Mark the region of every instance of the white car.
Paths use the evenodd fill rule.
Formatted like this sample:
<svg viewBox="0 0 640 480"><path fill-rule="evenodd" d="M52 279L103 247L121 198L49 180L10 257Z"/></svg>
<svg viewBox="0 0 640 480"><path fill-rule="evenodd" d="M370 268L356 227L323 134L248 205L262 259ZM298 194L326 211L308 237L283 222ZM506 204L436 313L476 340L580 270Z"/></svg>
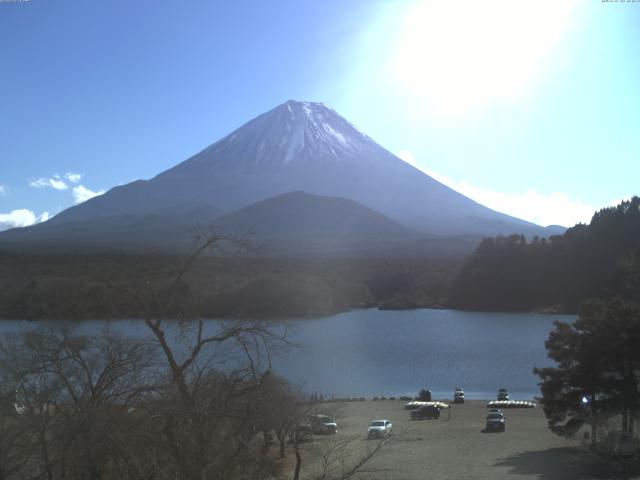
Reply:
<svg viewBox="0 0 640 480"><path fill-rule="evenodd" d="M377 420L373 421L369 424L367 437L370 439L373 438L381 438L386 436L390 434L392 430L392 421L384 419L382 420Z"/></svg>

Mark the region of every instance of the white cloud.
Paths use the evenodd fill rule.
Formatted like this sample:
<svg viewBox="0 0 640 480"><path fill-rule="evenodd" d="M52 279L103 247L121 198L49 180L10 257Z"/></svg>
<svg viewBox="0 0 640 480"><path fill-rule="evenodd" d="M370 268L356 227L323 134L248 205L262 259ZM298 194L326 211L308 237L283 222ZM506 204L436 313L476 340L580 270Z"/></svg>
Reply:
<svg viewBox="0 0 640 480"><path fill-rule="evenodd" d="M82 179L83 175L79 173L67 172L64 176L69 182L73 183L77 183Z"/></svg>
<svg viewBox="0 0 640 480"><path fill-rule="evenodd" d="M7 213L0 213L0 230L3 230L11 228L28 226L48 220L51 216L47 211L38 216L33 211L26 209L18 209Z"/></svg>
<svg viewBox="0 0 640 480"><path fill-rule="evenodd" d="M497 211L523 219L543 226L552 225L561 225L570 227L578 223L589 223L597 208L577 198L573 198L566 193L562 192L543 193L530 189L524 192L502 192L475 186L465 181L455 181L431 171L423 170L431 177L481 204Z"/></svg>
<svg viewBox="0 0 640 480"><path fill-rule="evenodd" d="M68 186L57 174L50 178L40 178L35 180L31 180L29 183L30 186L36 188L50 187L59 190L67 190Z"/></svg>
<svg viewBox="0 0 640 480"><path fill-rule="evenodd" d="M82 185L74 186L72 192L73 194L74 200L76 204L84 202L96 196L101 195L106 192L103 190L97 191L93 191L89 189Z"/></svg>
<svg viewBox="0 0 640 480"><path fill-rule="evenodd" d="M36 188L41 188L46 187L50 185L48 179L44 178L40 178L35 180L30 180L29 183L30 186Z"/></svg>
<svg viewBox="0 0 640 480"><path fill-rule="evenodd" d="M58 190L66 190L68 187L64 181L60 179L56 178L51 178L53 179L49 179L50 186L55 189Z"/></svg>
<svg viewBox="0 0 640 480"><path fill-rule="evenodd" d="M62 191L67 190L71 187L71 192L75 203L78 204L86 201L105 192L104 190L94 191L78 183L83 177L83 173L67 172L61 177L58 173L50 177L43 177L29 181L29 186L36 188L51 188ZM65 178L69 183L77 185L70 185L65 182Z"/></svg>
<svg viewBox="0 0 640 480"><path fill-rule="evenodd" d="M6 191L6 187L4 185L0 185L0 196L1 196L5 195Z"/></svg>

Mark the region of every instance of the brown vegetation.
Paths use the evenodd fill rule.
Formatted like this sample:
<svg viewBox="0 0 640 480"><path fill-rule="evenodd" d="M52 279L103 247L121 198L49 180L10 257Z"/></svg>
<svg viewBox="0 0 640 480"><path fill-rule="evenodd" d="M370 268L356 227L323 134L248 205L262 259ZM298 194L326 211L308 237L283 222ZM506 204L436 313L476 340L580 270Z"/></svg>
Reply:
<svg viewBox="0 0 640 480"><path fill-rule="evenodd" d="M354 308L389 305L395 308L428 306L441 303L447 292L449 283L459 268L460 260L394 259L286 259L254 257L199 257L174 291L176 299L188 297L194 310L207 317L230 318L315 316L329 314ZM149 283L158 291L165 290L186 260L183 256L127 255L113 253L98 255L51 254L47 255L0 253L0 318L31 319L142 318L144 313L132 298L122 294L123 289L138 290Z"/></svg>

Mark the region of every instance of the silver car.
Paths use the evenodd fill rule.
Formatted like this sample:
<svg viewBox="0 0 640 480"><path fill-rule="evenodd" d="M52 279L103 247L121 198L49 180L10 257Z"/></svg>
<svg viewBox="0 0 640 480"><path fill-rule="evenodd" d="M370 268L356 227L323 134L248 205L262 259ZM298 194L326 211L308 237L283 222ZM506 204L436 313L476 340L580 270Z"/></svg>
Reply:
<svg viewBox="0 0 640 480"><path fill-rule="evenodd" d="M390 434L392 430L392 421L384 419L382 420L377 420L373 421L369 424L367 437L370 439L373 438L382 438Z"/></svg>

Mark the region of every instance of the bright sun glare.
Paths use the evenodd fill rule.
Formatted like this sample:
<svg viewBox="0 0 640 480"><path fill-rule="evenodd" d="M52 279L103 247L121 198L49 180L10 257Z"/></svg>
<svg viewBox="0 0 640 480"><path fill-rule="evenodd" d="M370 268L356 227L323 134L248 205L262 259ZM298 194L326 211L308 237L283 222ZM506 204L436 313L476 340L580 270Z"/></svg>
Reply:
<svg viewBox="0 0 640 480"><path fill-rule="evenodd" d="M550 1L520 2L511 0L461 1L448 2L427 0L414 3L407 9L401 21L401 30L391 48L389 68L393 85L401 90L421 107L445 115L459 116L480 109L497 100L516 100L526 95L532 83L544 73L553 51L564 31L568 28L575 3L571 1Z"/></svg>

